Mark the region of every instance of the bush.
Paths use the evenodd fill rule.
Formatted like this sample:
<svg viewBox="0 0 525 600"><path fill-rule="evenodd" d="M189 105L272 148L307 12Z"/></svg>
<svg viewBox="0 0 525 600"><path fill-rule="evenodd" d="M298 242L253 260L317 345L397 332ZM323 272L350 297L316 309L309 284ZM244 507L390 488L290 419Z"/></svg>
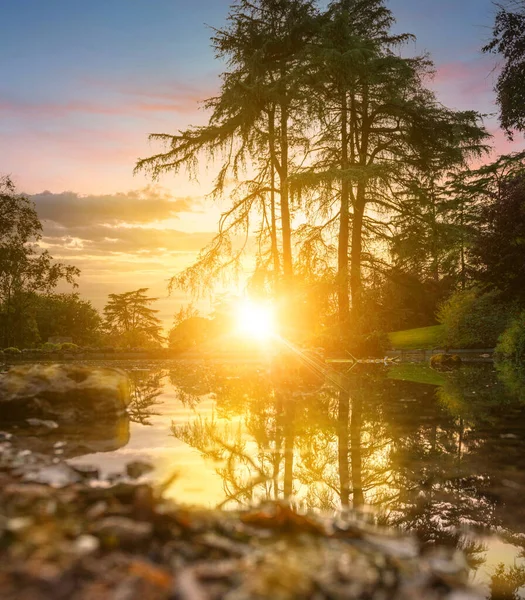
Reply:
<svg viewBox="0 0 525 600"><path fill-rule="evenodd" d="M517 365L525 366L525 311L524 311L511 321L509 325L501 335L496 350L497 355L505 360L509 360Z"/></svg>
<svg viewBox="0 0 525 600"><path fill-rule="evenodd" d="M457 355L445 354L438 354L431 356L430 361L431 366L438 369L443 368L453 368L461 366L462 362L461 358Z"/></svg>
<svg viewBox="0 0 525 600"><path fill-rule="evenodd" d="M21 354L21 351L16 347L9 347L4 349L4 353L10 355L14 355Z"/></svg>
<svg viewBox="0 0 525 600"><path fill-rule="evenodd" d="M80 351L80 350L79 346L73 343L66 342L61 344L60 349L61 351L71 353L76 353Z"/></svg>
<svg viewBox="0 0 525 600"><path fill-rule="evenodd" d="M445 347L458 348L492 348L496 346L499 337L507 326L512 314L512 308L501 300L501 295L498 291L482 292L475 288L457 292L441 305L438 314L438 321L445 326L441 341Z"/></svg>
<svg viewBox="0 0 525 600"><path fill-rule="evenodd" d="M50 353L59 352L61 348L61 344L56 344L49 342L45 342L42 346L42 351Z"/></svg>

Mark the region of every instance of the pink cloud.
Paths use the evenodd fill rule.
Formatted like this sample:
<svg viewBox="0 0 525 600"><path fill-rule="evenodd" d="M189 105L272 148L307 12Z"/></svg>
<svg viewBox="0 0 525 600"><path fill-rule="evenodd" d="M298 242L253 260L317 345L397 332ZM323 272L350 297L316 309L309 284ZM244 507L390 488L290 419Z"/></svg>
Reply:
<svg viewBox="0 0 525 600"><path fill-rule="evenodd" d="M483 58L475 61L457 61L443 64L438 66L434 79L435 86L439 88L452 88L463 95L483 94L490 93L494 84L494 67L491 61Z"/></svg>
<svg viewBox="0 0 525 600"><path fill-rule="evenodd" d="M187 96L181 94L171 96L169 101L158 102L153 101L147 102L127 99L123 102L94 102L73 100L63 103L29 103L0 100L0 115L27 117L52 117L63 118L72 114L104 115L109 116L139 116L144 113L165 113L188 114L196 113L200 107L199 100L194 96Z"/></svg>

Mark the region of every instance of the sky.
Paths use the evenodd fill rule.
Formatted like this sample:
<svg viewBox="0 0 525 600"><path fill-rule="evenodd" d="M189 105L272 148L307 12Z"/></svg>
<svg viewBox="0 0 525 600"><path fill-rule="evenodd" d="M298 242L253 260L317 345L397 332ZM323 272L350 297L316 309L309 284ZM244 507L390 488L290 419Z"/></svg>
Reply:
<svg viewBox="0 0 525 600"><path fill-rule="evenodd" d="M11 174L19 191L30 194L44 223L44 245L56 256L81 268L80 291L100 309L110 294L148 286L153 294L162 298L158 306L166 325L186 297L179 293L167 299L166 279L192 262L200 248L211 239L221 207L206 199L212 174L203 173L199 182L190 182L185 174L164 177L155 185L144 175L132 175L136 159L149 156L159 149L146 139L151 132L169 133L207 121L199 102L217 92L222 64L215 59L209 40L213 28L224 24L230 0L0 0L2 27L0 45L0 174ZM397 19L395 31L415 33L417 41L408 46L408 52L429 53L437 68L432 85L443 103L454 109L474 109L489 115L485 123L494 136L495 154L523 149L523 138L507 143L497 124L493 88L496 76L497 58L481 54L480 48L489 40L495 11L491 0L391 0L388 4Z"/></svg>

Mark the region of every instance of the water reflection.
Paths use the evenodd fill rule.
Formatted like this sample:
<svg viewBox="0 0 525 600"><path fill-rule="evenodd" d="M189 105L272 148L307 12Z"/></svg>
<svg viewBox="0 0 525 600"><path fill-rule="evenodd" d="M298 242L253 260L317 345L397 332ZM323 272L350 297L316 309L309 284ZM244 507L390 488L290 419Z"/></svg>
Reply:
<svg viewBox="0 0 525 600"><path fill-rule="evenodd" d="M128 407L128 413L130 421L144 425L151 426L151 418L160 414L156 411L156 407L163 402L158 398L162 392L163 386L163 378L164 374L162 370L139 369L135 369L128 372L130 389L130 403Z"/></svg>
<svg viewBox="0 0 525 600"><path fill-rule="evenodd" d="M525 581L522 565L498 565L500 557L488 535L497 531L513 561L518 560L525 549L525 508L521 499L525 485L525 407L510 391L508 383L497 378L493 368L466 368L439 376L439 386L433 383L434 374L419 371L417 377L397 378L385 368L363 368L346 374L332 373L322 381L298 369L225 366L199 369L200 385L184 383L183 399L190 389L195 418L171 428L174 436L199 452L206 461L214 461L216 474L222 479L224 496L219 505L231 507L262 500L292 497L295 503L311 509L335 510L347 507L373 506L376 521L416 533L423 545L443 544L462 550L481 580L490 583L493 598L514 598ZM206 416L199 412L199 395L196 391L214 395L214 412ZM169 379L177 386L177 374L172 372Z"/></svg>
<svg viewBox="0 0 525 600"><path fill-rule="evenodd" d="M211 362L172 362L154 365L139 363L129 366L132 399L128 415L113 423L98 423L82 429L63 426L41 434L30 427L18 429L34 441L34 450L55 449L56 441L67 441L62 454L77 463L94 464L105 474L122 470L129 460L148 460L156 465L154 476L159 482L178 474L168 493L180 502L234 508L265 500L288 499L304 509L332 511L349 508L362 510L379 523L414 532L425 547L440 543L464 551L476 582L482 582L490 598L518 598L525 581L525 400L523 375L506 369L464 367L456 371L440 374L419 365L401 365L391 368L379 365L360 365L348 373L310 369L311 363L284 356L270 364L218 364Z"/></svg>

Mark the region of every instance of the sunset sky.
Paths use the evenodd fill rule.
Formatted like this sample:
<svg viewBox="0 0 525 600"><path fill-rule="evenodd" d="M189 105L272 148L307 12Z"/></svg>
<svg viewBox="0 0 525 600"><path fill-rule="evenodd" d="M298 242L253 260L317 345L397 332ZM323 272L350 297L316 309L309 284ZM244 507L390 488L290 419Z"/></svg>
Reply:
<svg viewBox="0 0 525 600"><path fill-rule="evenodd" d="M150 132L173 132L188 125L204 123L207 115L199 109L198 101L216 93L222 65L214 59L208 25L222 26L230 0L90 0L0 0L3 27L0 42L0 174L11 174L19 190L31 195L45 224L44 242L54 256L68 260L82 269L80 291L101 309L108 294L149 286L153 294L166 297L166 278L192 261L198 251L211 237L220 208L205 201L211 175L204 174L200 184L190 184L184 175L163 178L155 188L145 176L132 176L135 161L157 150L146 142ZM438 70L433 84L444 104L457 109L472 109L494 114L494 58L481 55L480 48L489 38L495 10L490 0L390 0L389 5L397 19L396 30L414 33L419 40L408 51L429 52ZM499 152L522 149L524 141L519 136L511 145L498 130L496 118L488 118L487 123ZM158 303L166 325L182 300L181 294Z"/></svg>

